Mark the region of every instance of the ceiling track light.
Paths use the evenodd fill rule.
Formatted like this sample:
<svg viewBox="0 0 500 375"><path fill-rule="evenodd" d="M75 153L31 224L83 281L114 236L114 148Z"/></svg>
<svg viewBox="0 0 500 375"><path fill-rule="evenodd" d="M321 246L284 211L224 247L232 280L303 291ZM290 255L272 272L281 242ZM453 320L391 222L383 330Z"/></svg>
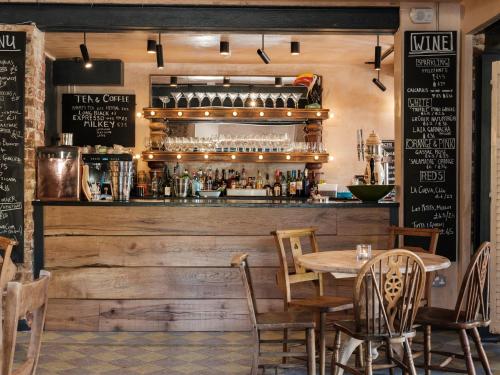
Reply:
<svg viewBox="0 0 500 375"><path fill-rule="evenodd" d="M147 52L148 54L152 54L156 53L156 44L157 44L155 40L153 39L148 39L147 42Z"/></svg>
<svg viewBox="0 0 500 375"><path fill-rule="evenodd" d="M291 55L300 55L300 42L296 41L291 41L290 47L290 51Z"/></svg>
<svg viewBox="0 0 500 375"><path fill-rule="evenodd" d="M230 78L228 77L223 77L223 86L226 87L230 87Z"/></svg>
<svg viewBox="0 0 500 375"><path fill-rule="evenodd" d="M379 43L379 37L377 34L377 44L375 48L374 63L374 67L377 71L381 69L382 53L381 47Z"/></svg>
<svg viewBox="0 0 500 375"><path fill-rule="evenodd" d="M163 69L164 67L163 50L161 42L161 33L159 33L158 36L158 44L156 44L156 54L157 68L159 69Z"/></svg>
<svg viewBox="0 0 500 375"><path fill-rule="evenodd" d="M386 91L386 87L380 80L380 71L378 71L377 78L373 78L372 82L382 91Z"/></svg>
<svg viewBox="0 0 500 375"><path fill-rule="evenodd" d="M261 48L257 50L257 53L262 60L265 64L269 64L271 61L270 57L268 56L264 50L264 34L262 34L262 44Z"/></svg>
<svg viewBox="0 0 500 375"><path fill-rule="evenodd" d="M221 40L220 43L220 55L227 56L231 55L230 54L230 48L229 41L225 41Z"/></svg>
<svg viewBox="0 0 500 375"><path fill-rule="evenodd" d="M283 82L282 77L275 77L275 87L281 87L283 86Z"/></svg>
<svg viewBox="0 0 500 375"><path fill-rule="evenodd" d="M86 44L86 34L84 31L83 36L84 38L83 43L84 44L80 44L80 49L84 65L84 67L88 69L92 68L92 63Z"/></svg>
<svg viewBox="0 0 500 375"><path fill-rule="evenodd" d="M170 79L170 87L177 87L178 83L178 77L176 76L171 76Z"/></svg>

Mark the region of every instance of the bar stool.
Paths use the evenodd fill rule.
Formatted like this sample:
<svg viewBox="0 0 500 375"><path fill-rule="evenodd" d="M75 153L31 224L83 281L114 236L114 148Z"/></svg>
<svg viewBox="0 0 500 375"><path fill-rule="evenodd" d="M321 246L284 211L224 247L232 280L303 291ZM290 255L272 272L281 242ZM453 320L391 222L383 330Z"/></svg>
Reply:
<svg viewBox="0 0 500 375"><path fill-rule="evenodd" d="M324 295L323 279L321 273L307 271L296 263L296 258L302 254L301 239L305 238L309 239L312 252L318 252L319 250L315 234L316 228L302 228L304 229L280 230L271 232L275 239L280 263L280 270L277 276L277 281L284 294L284 307L285 311L292 309L300 309L313 311L317 315L319 315L319 361L320 375L325 375L326 349L326 314L330 313L346 311L353 308L352 299L347 297L329 296ZM316 296L298 299L292 297L291 285L306 282L312 282L316 291ZM288 240L291 253L292 265L291 271L288 264L287 247L284 240ZM288 347L285 343L284 352L288 351ZM288 334L285 330L285 340Z"/></svg>
<svg viewBox="0 0 500 375"><path fill-rule="evenodd" d="M278 364L266 364L260 363L260 358L265 357L303 357L307 358L307 363L308 375L316 375L315 348L315 335L314 331L315 325L313 314L305 312L280 312L258 313L247 259L249 254L239 254L234 256L231 262L231 266L239 268L241 275L247 299L250 318L252 324L253 336L255 341L252 362L251 375L256 375L259 368L287 368L296 367L296 365ZM300 339L288 340L289 343L302 344L306 344L306 353L294 352L265 352L261 351L261 344L283 343L285 340L262 339L260 334L264 331L281 331L285 329L298 330L304 330L306 335L306 340Z"/></svg>

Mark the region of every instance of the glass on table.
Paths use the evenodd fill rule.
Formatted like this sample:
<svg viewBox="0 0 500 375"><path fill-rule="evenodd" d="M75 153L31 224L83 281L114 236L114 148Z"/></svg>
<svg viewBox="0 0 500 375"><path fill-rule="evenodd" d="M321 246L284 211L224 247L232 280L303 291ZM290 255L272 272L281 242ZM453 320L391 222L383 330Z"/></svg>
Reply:
<svg viewBox="0 0 500 375"><path fill-rule="evenodd" d="M357 245L356 246L356 259L359 261L366 261L370 259L371 259L371 254L372 250L371 248L371 244L359 244Z"/></svg>

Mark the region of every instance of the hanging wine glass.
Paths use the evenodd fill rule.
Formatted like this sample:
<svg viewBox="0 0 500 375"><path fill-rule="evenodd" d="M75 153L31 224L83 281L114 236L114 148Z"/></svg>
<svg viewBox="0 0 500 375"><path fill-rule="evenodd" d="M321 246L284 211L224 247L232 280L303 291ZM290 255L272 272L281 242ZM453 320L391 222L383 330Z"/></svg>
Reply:
<svg viewBox="0 0 500 375"><path fill-rule="evenodd" d="M174 100L175 104L175 108L178 108L178 103L181 98L183 94L182 92L171 92L171 94Z"/></svg>
<svg viewBox="0 0 500 375"><path fill-rule="evenodd" d="M235 101L238 97L239 94L237 93L228 93L227 95L229 98L232 104L232 107L235 107Z"/></svg>
<svg viewBox="0 0 500 375"><path fill-rule="evenodd" d="M257 93L250 93L249 96L251 100L250 105L252 107L256 107L257 105L257 100L259 96L259 94Z"/></svg>
<svg viewBox="0 0 500 375"><path fill-rule="evenodd" d="M202 107L202 103L204 98L205 98L205 93L201 92L195 92L195 97L198 101L198 107Z"/></svg>
<svg viewBox="0 0 500 375"><path fill-rule="evenodd" d="M187 108L190 108L190 103L194 96L195 95L194 92L184 92L184 97L186 98L187 104Z"/></svg>
<svg viewBox="0 0 500 375"><path fill-rule="evenodd" d="M266 101L268 97L269 99L269 94L267 93L259 93L259 98L262 102L262 107L266 108Z"/></svg>
<svg viewBox="0 0 500 375"><path fill-rule="evenodd" d="M208 92L207 91L206 96L209 100L210 104L210 106L213 106L214 99L216 98L217 94L218 93L212 92Z"/></svg>
<svg viewBox="0 0 500 375"><path fill-rule="evenodd" d="M274 109L275 107L276 109L276 102L279 97L280 97L281 93L270 93L270 97L272 101Z"/></svg>
<svg viewBox="0 0 500 375"><path fill-rule="evenodd" d="M284 108L287 108L288 106L288 100L291 96L291 93L281 93L281 97L284 103Z"/></svg>
<svg viewBox="0 0 500 375"><path fill-rule="evenodd" d="M248 98L250 94L251 93L246 92L243 92L238 94L242 102L242 107L245 107L245 103Z"/></svg>
<svg viewBox="0 0 500 375"><path fill-rule="evenodd" d="M301 98L303 94L299 92L300 93L295 92L293 93L291 93L292 99L294 102L296 110L297 109L299 104L300 98Z"/></svg>

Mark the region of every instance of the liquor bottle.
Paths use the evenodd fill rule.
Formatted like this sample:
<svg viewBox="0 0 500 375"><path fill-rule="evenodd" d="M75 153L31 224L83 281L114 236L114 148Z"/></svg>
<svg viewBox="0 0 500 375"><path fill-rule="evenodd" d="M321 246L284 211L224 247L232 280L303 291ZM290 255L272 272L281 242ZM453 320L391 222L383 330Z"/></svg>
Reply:
<svg viewBox="0 0 500 375"><path fill-rule="evenodd" d="M199 191L202 190L202 186L198 173L194 172L193 171L192 180L192 196L196 196L199 195Z"/></svg>
<svg viewBox="0 0 500 375"><path fill-rule="evenodd" d="M153 173L153 177L151 181L151 190L153 198L157 199L159 194L159 180L157 176L157 172L155 170Z"/></svg>
<svg viewBox="0 0 500 375"><path fill-rule="evenodd" d="M248 182L245 168L243 167L242 169L240 181L240 187L244 189L245 188L246 188Z"/></svg>
<svg viewBox="0 0 500 375"><path fill-rule="evenodd" d="M280 173L281 179L281 196L286 197L288 194L288 183L287 179L284 174Z"/></svg>
<svg viewBox="0 0 500 375"><path fill-rule="evenodd" d="M165 180L163 186L164 197L170 197L171 195L172 184L173 184L172 180L172 176L170 176L168 165L165 165Z"/></svg>
<svg viewBox="0 0 500 375"><path fill-rule="evenodd" d="M311 194L311 182L309 178L309 172L307 168L304 171L303 184L303 188L304 196L308 198Z"/></svg>
<svg viewBox="0 0 500 375"><path fill-rule="evenodd" d="M280 172L277 168L276 170L275 175L275 182L273 188L273 196L277 197L281 196L281 183Z"/></svg>
<svg viewBox="0 0 500 375"><path fill-rule="evenodd" d="M207 173L206 182L206 190L212 190L213 186L213 181L212 172L211 168L209 168Z"/></svg>
<svg viewBox="0 0 500 375"><path fill-rule="evenodd" d="M289 190L288 195L291 197L295 197L296 193L296 183L295 170L292 170L289 176Z"/></svg>
<svg viewBox="0 0 500 375"><path fill-rule="evenodd" d="M256 184L255 188L258 189L263 189L264 183L260 170L258 170L257 175L257 177L255 183Z"/></svg>
<svg viewBox="0 0 500 375"><path fill-rule="evenodd" d="M296 197L302 197L303 195L303 182L300 169L297 171L296 186Z"/></svg>
<svg viewBox="0 0 500 375"><path fill-rule="evenodd" d="M272 196L273 194L273 189L270 182L269 177L269 173L266 173L264 189L266 189L266 196Z"/></svg>

